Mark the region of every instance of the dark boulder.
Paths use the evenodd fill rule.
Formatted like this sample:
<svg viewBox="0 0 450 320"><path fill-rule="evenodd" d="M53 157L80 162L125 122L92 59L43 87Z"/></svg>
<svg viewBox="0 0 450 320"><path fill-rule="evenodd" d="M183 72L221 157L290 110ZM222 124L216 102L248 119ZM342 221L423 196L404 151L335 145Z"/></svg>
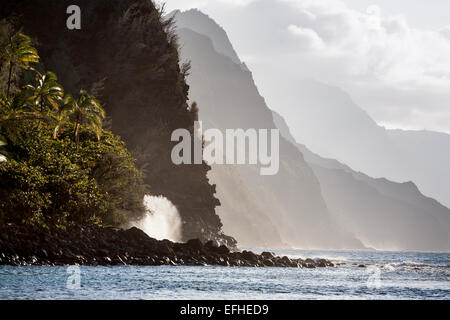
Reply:
<svg viewBox="0 0 450 320"><path fill-rule="evenodd" d="M241 255L242 258L246 260L251 262L255 262L258 261L257 255L252 252L244 250Z"/></svg>
<svg viewBox="0 0 450 320"><path fill-rule="evenodd" d="M275 256L275 254L271 252L262 252L261 256L266 259L273 259Z"/></svg>
<svg viewBox="0 0 450 320"><path fill-rule="evenodd" d="M329 266L327 260L323 259L317 259L316 262L316 266L319 267L325 267Z"/></svg>
<svg viewBox="0 0 450 320"><path fill-rule="evenodd" d="M133 227L123 232L127 235L126 236L133 240L137 241L141 241L150 240L151 238L143 231L142 230L135 227Z"/></svg>
<svg viewBox="0 0 450 320"><path fill-rule="evenodd" d="M274 262L272 260L268 259L267 259L263 261L264 266L266 266L270 267L274 266Z"/></svg>
<svg viewBox="0 0 450 320"><path fill-rule="evenodd" d="M224 245L221 245L221 246L215 249L214 251L219 254L229 254L230 252L229 248Z"/></svg>
<svg viewBox="0 0 450 320"><path fill-rule="evenodd" d="M290 260L287 256L283 256L281 259L281 262L287 265L291 265L292 263L291 258Z"/></svg>
<svg viewBox="0 0 450 320"><path fill-rule="evenodd" d="M109 251L105 249L100 249L96 251L96 256L101 257L107 257L109 255Z"/></svg>
<svg viewBox="0 0 450 320"><path fill-rule="evenodd" d="M205 243L205 249L212 251L213 251L218 248L220 244L216 241L214 240L210 240Z"/></svg>
<svg viewBox="0 0 450 320"><path fill-rule="evenodd" d="M188 240L186 244L189 248L196 250L199 250L203 248L203 243L198 239L190 239L192 240Z"/></svg>

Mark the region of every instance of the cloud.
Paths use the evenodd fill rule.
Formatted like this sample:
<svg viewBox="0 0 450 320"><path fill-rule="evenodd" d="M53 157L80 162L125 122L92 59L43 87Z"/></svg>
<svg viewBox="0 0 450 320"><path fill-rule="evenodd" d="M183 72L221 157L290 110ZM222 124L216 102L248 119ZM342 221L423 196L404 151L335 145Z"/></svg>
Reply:
<svg viewBox="0 0 450 320"><path fill-rule="evenodd" d="M308 24L297 28L306 28L323 41L322 45L314 47L318 50L310 54L317 67L321 60L334 65L329 72L315 73L313 70L312 75L324 81L339 85L351 93L356 99L378 122L394 124L401 128L427 129L450 132L450 96L448 88L450 87L450 28L446 27L436 32L417 29L410 26L403 15L383 16L381 8L372 5L364 12L357 12L339 5L332 10L318 6L310 7L307 2L303 8L298 2L296 6L300 11L309 10L317 17Z"/></svg>
<svg viewBox="0 0 450 320"><path fill-rule="evenodd" d="M390 84L410 88L415 88L419 86L446 87L450 86L450 42L445 40L442 36L450 38L450 28L444 28L440 32L424 31L412 28L408 24L405 17L401 15L393 16L383 16L380 8L376 6L371 6L364 12L355 11L347 8L340 3L335 1L331 2L339 4L332 9L305 1L300 0L294 5L301 11L310 10L317 18L305 25L299 25L298 28L307 28L315 32L325 45L321 47L326 53L333 52L336 56L349 57L358 68L350 68L348 76L350 82L352 77L357 77L359 81L363 78L373 81L381 81L386 84ZM318 3L330 3L330 1L319 1Z"/></svg>
<svg viewBox="0 0 450 320"><path fill-rule="evenodd" d="M445 27L440 30L439 29L439 34L443 37L449 41L450 41L450 26L447 26Z"/></svg>
<svg viewBox="0 0 450 320"><path fill-rule="evenodd" d="M329 84L338 86L349 92L356 102L380 123L393 123L405 128L418 127L450 132L450 89L450 26L444 26L438 30L425 30L409 24L405 14L388 15L383 12L383 6L372 5L363 10L350 9L343 1L337 0L182 0L172 0L168 3L179 3L186 6L196 4L224 27L239 54L250 67L262 94L271 106L285 110L296 107L288 104L296 99L285 97L296 93L283 91L287 86L285 82L294 82L299 78L309 77Z"/></svg>
<svg viewBox="0 0 450 320"><path fill-rule="evenodd" d="M323 48L324 44L323 41L315 31L311 29L297 26L295 25L289 25L288 30L291 34L295 36L297 41L298 41L303 48L318 49Z"/></svg>
<svg viewBox="0 0 450 320"><path fill-rule="evenodd" d="M164 3L169 12L176 9L183 10L191 9L192 8L203 9L216 4L223 5L231 7L241 7L246 6L253 2L258 0L172 0L168 1L162 0L156 0L156 3L160 5Z"/></svg>

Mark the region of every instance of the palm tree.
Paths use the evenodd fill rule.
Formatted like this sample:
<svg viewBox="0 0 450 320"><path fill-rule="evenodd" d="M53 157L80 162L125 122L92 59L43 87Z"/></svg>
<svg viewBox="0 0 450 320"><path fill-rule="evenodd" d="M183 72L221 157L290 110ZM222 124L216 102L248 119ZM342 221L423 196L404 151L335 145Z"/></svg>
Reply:
<svg viewBox="0 0 450 320"><path fill-rule="evenodd" d="M63 100L63 103L54 115L52 115L51 119L55 126L53 134L53 139L57 139L59 134L62 127L70 121L71 111L72 113L73 107L73 97L70 95L66 95Z"/></svg>
<svg viewBox="0 0 450 320"><path fill-rule="evenodd" d="M31 91L30 100L35 108L35 111L39 113L40 118L44 116L44 112L47 106L54 111L58 110L62 101L64 95L64 91L61 85L57 81L57 77L53 72L48 72L44 75L37 73L37 82L36 86L30 85L25 86L25 88ZM38 128L40 124L40 120L39 119Z"/></svg>
<svg viewBox="0 0 450 320"><path fill-rule="evenodd" d="M67 96L66 105L69 105L71 109L71 117L74 124L74 139L78 146L79 140L79 136L80 128L83 127L93 131L96 135L98 140L100 140L102 133L102 123L105 116L105 112L98 101L84 90L81 90L78 98L76 99L69 95Z"/></svg>
<svg viewBox="0 0 450 320"><path fill-rule="evenodd" d="M14 71L14 67L18 67L27 70L31 68L29 63L35 63L39 62L39 57L36 49L31 46L31 39L27 36L19 32L9 37L8 41L4 44L0 46L0 59L3 65L9 66L9 71L7 92L6 97L9 98L10 96L10 92L12 77Z"/></svg>
<svg viewBox="0 0 450 320"><path fill-rule="evenodd" d="M25 91L17 91L12 99L7 99L5 95L3 94L0 95L0 123L5 121L27 119L35 119L34 110L32 106L29 102L29 97Z"/></svg>

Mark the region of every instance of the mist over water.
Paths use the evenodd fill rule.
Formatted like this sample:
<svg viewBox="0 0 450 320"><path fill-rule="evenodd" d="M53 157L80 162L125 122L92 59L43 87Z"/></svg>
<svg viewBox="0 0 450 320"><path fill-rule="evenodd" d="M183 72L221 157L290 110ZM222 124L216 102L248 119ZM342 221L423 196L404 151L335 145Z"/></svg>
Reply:
<svg viewBox="0 0 450 320"><path fill-rule="evenodd" d="M166 239L176 242L180 241L181 237L181 219L177 208L166 198L162 196L156 196L146 195L144 198L144 204L147 210L145 216L137 222L133 223L133 226L135 226L142 230L151 237L159 240Z"/></svg>

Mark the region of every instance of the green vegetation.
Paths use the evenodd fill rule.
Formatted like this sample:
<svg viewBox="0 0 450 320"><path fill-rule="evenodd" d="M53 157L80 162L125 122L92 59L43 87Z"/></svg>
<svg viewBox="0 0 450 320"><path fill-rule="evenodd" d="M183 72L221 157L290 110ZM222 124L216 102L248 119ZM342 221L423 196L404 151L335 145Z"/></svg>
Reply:
<svg viewBox="0 0 450 320"><path fill-rule="evenodd" d="M31 46L31 39L22 33L18 32L19 33L10 34L6 36L2 43L0 50L0 58L2 59L3 65L8 66L9 71L8 74L8 84L6 96L9 99L13 72L14 74L14 68L16 67L20 69L31 69L30 63L36 63L40 60L36 49Z"/></svg>
<svg viewBox="0 0 450 320"><path fill-rule="evenodd" d="M0 222L26 223L35 225L64 227L73 224L120 225L131 219L138 218L144 211L142 202L143 196L147 191L140 173L121 139L110 132L103 130L102 123L106 115L99 102L86 91L81 90L77 97L65 93L55 74L51 72L42 73L38 71L39 56L30 38L20 32L7 36L1 35L0 59L2 64L2 72L7 71L6 84L2 83L0 88L6 87L6 92L0 93Z"/></svg>

